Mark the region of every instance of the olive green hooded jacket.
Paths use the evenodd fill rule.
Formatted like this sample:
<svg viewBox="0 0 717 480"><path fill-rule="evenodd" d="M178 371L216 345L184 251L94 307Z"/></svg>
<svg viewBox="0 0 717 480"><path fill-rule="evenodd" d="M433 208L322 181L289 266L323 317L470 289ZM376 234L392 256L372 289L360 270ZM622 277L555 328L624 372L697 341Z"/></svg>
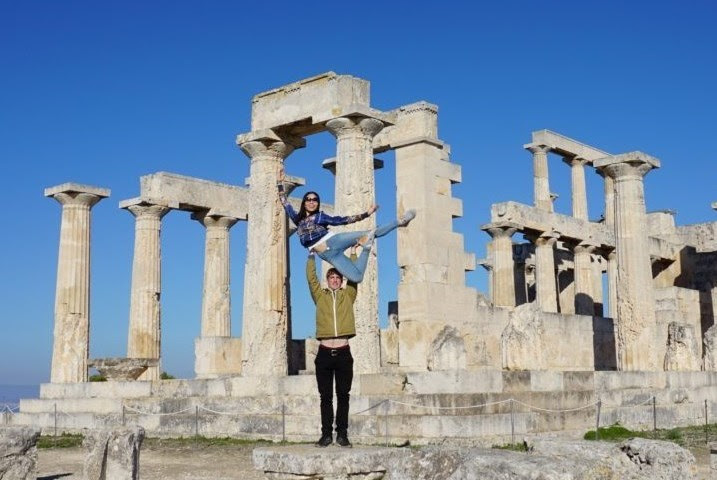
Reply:
<svg viewBox="0 0 717 480"><path fill-rule="evenodd" d="M316 306L316 338L321 339L339 337L355 337L355 321L353 306L357 293L357 283L347 282L346 287L333 291L328 288L322 288L317 276L314 256L312 254L307 261L306 270L307 279L312 298ZM352 260L355 260L356 256L352 254Z"/></svg>

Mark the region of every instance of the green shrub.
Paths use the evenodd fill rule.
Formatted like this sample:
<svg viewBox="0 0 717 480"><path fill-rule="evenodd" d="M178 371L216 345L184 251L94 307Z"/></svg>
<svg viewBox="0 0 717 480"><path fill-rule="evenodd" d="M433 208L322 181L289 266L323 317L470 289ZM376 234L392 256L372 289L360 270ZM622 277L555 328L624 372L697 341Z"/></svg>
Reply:
<svg viewBox="0 0 717 480"><path fill-rule="evenodd" d="M607 427L599 427L599 440L610 441L617 441L645 435L641 432L632 431L622 426L618 423ZM586 440L596 440L595 430L590 430L582 437Z"/></svg>
<svg viewBox="0 0 717 480"><path fill-rule="evenodd" d="M80 434L74 434L62 433L61 435L55 436L40 436L37 442L37 447L41 449L56 448L67 448L81 446L84 437Z"/></svg>
<svg viewBox="0 0 717 480"><path fill-rule="evenodd" d="M175 379L175 377L173 375L169 374L166 372L162 372L160 376L161 379L164 380L168 380Z"/></svg>
<svg viewBox="0 0 717 480"><path fill-rule="evenodd" d="M94 374L89 377L89 381L92 382L106 382L107 380L108 379L100 374Z"/></svg>

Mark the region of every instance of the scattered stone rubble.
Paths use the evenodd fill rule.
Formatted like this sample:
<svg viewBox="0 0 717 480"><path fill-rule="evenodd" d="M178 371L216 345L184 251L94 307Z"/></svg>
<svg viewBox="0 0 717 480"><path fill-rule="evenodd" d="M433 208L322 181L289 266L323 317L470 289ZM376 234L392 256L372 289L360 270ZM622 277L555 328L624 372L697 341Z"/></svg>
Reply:
<svg viewBox="0 0 717 480"><path fill-rule="evenodd" d="M140 450L144 435L144 430L141 426L132 428L107 430L89 430L85 432L83 445L87 451L87 455L84 465L84 475L86 480L139 480L139 468Z"/></svg>
<svg viewBox="0 0 717 480"><path fill-rule="evenodd" d="M37 460L37 451L36 444L40 434L40 430L30 427L0 427L0 480L23 480L27 478L34 478L31 474L35 467Z"/></svg>

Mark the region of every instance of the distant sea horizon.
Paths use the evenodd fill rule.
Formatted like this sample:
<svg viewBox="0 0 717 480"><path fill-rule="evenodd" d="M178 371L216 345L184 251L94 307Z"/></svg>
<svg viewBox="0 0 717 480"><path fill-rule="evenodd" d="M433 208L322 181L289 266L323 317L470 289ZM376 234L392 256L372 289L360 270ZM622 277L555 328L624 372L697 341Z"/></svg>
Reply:
<svg viewBox="0 0 717 480"><path fill-rule="evenodd" d="M27 398L38 398L39 394L39 384L34 385L0 385L0 411L4 411L6 407L14 411L19 405L20 399Z"/></svg>

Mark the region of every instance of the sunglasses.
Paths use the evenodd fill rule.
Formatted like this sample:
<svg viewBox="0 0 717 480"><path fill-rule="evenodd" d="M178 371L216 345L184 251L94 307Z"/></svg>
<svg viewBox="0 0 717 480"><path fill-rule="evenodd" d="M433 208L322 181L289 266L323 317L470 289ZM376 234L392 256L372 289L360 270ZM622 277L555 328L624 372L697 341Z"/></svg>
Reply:
<svg viewBox="0 0 717 480"><path fill-rule="evenodd" d="M307 197L305 200L305 202L318 202L318 198L316 197Z"/></svg>

